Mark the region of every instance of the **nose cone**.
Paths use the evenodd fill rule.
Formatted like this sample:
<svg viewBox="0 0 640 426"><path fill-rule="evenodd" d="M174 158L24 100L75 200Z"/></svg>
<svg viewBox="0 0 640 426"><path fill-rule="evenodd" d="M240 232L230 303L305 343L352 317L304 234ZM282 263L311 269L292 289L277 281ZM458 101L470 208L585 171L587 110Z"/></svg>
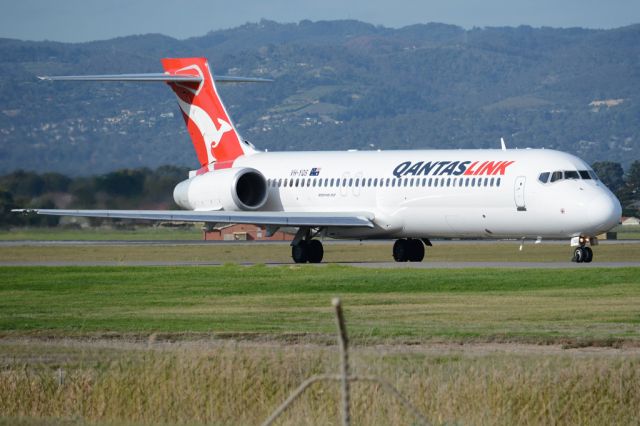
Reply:
<svg viewBox="0 0 640 426"><path fill-rule="evenodd" d="M597 231L593 233L602 233L607 231L619 224L622 211L621 205L617 198L613 194L608 191L600 191L589 202L587 212L590 223Z"/></svg>

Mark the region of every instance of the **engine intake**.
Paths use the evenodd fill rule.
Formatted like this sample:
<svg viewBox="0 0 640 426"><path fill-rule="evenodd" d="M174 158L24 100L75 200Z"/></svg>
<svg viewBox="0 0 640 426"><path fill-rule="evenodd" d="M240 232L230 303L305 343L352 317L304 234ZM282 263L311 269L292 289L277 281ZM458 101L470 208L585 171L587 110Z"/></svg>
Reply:
<svg viewBox="0 0 640 426"><path fill-rule="evenodd" d="M266 203L268 194L266 179L258 170L251 168L230 168L206 173L181 182L174 188L174 200L180 207L191 210L226 210L230 211L245 210L258 210Z"/></svg>

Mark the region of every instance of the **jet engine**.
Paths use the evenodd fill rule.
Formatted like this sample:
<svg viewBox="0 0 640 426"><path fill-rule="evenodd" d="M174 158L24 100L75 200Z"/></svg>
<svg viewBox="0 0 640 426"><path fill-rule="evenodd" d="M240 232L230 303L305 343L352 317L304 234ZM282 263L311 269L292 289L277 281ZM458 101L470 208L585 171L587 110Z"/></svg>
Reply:
<svg viewBox="0 0 640 426"><path fill-rule="evenodd" d="M182 208L192 210L224 210L231 211L260 209L267 202L267 181L259 171L252 168L229 168L205 173L181 182L174 188L174 201Z"/></svg>

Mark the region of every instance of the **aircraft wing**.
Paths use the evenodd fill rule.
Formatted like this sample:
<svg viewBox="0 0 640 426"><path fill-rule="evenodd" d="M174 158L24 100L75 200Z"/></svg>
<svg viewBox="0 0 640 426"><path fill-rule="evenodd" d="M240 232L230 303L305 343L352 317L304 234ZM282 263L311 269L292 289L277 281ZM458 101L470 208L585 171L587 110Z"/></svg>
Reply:
<svg viewBox="0 0 640 426"><path fill-rule="evenodd" d="M55 209L14 209L13 212L34 213L42 215L92 217L130 219L194 222L233 223L298 227L302 226L319 227L364 227L373 228L373 214L364 212L283 212L277 211L273 212L259 211L255 212L243 211L199 211L177 210L77 210Z"/></svg>

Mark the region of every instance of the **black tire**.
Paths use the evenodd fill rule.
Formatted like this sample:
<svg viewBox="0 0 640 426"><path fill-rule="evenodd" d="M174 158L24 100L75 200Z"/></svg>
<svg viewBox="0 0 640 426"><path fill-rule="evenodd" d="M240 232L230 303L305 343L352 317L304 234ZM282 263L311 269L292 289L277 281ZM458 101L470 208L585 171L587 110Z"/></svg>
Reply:
<svg viewBox="0 0 640 426"><path fill-rule="evenodd" d="M319 263L322 261L324 252L322 242L318 240L312 240L308 241L307 250L308 254L307 257L308 262L313 263Z"/></svg>
<svg viewBox="0 0 640 426"><path fill-rule="evenodd" d="M589 247L585 247L583 248L584 256L584 260L583 258L584 263L591 263L593 259L593 252L591 248Z"/></svg>
<svg viewBox="0 0 640 426"><path fill-rule="evenodd" d="M396 262L405 262L409 260L409 245L407 240L403 239L399 239L394 243L393 250L393 257Z"/></svg>
<svg viewBox="0 0 640 426"><path fill-rule="evenodd" d="M577 247L574 249L572 261L576 262L577 263L581 263L584 261L585 255L584 251L582 247Z"/></svg>
<svg viewBox="0 0 640 426"><path fill-rule="evenodd" d="M410 248L409 253L409 261L414 262L420 262L424 259L425 251L425 247L422 241L418 239L409 239L407 241Z"/></svg>
<svg viewBox="0 0 640 426"><path fill-rule="evenodd" d="M306 263L308 260L309 249L308 248L308 243L305 241L300 241L299 243L292 246L292 258L295 263Z"/></svg>

